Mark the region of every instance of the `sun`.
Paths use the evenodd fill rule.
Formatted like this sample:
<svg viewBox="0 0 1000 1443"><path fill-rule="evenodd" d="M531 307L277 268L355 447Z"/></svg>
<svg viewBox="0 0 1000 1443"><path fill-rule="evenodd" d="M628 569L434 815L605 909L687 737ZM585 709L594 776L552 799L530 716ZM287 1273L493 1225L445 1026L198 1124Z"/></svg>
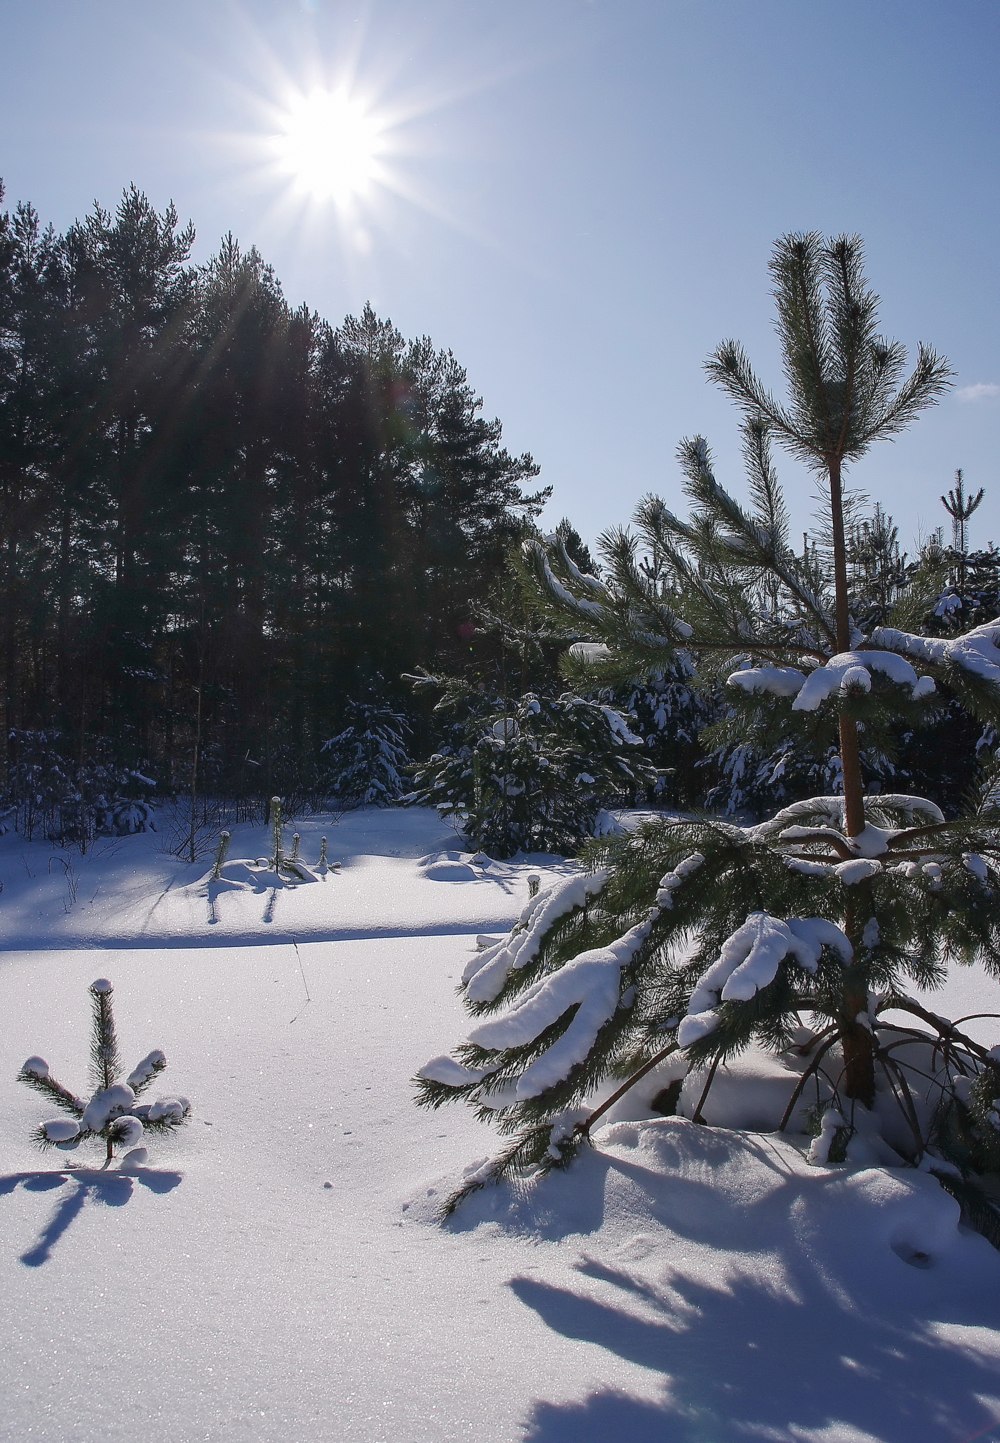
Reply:
<svg viewBox="0 0 1000 1443"><path fill-rule="evenodd" d="M297 97L288 106L275 142L279 163L301 189L316 198L328 198L344 205L364 193L381 174L379 156L382 150L382 128L374 115L358 99L343 91L316 89Z"/></svg>

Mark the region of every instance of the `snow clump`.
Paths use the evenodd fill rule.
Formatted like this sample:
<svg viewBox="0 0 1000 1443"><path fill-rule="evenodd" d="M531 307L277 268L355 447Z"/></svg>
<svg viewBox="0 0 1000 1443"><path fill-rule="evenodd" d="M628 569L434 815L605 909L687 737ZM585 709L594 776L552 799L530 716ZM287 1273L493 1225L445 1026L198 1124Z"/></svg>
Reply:
<svg viewBox="0 0 1000 1443"><path fill-rule="evenodd" d="M572 911L600 892L607 878L607 872L602 870L594 873L577 875L564 882L542 889L528 901L512 933L498 944L479 953L470 960L463 973L462 981L469 999L474 1002L492 1001L499 995L511 971L525 967L536 957L542 937L554 921Z"/></svg>
<svg viewBox="0 0 1000 1443"><path fill-rule="evenodd" d="M716 1029L719 1022L717 1010L720 1001L749 1001L762 988L770 984L784 958L791 957L808 972L815 972L824 946L832 948L846 964L853 956L851 945L843 930L823 918L791 918L785 921L763 912L754 912L723 944L717 961L708 968L691 994L687 1014L678 1027L677 1039L680 1047L688 1047Z"/></svg>

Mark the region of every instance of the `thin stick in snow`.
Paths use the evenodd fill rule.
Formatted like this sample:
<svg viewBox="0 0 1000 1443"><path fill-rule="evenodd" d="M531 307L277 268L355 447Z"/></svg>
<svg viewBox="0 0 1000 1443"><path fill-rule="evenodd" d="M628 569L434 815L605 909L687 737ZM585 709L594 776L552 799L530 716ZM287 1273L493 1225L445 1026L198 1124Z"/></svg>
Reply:
<svg viewBox="0 0 1000 1443"><path fill-rule="evenodd" d="M305 1009L305 1006L311 1002L311 997L308 986L301 957L296 939L293 936L292 941L303 982L306 1000L301 1010L290 1021L290 1026L295 1022Z"/></svg>

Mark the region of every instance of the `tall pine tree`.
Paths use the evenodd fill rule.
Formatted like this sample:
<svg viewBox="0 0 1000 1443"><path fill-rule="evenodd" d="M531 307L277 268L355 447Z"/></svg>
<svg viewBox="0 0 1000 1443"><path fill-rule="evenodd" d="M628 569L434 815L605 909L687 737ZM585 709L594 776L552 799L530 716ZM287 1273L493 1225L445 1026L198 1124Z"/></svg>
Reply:
<svg viewBox="0 0 1000 1443"><path fill-rule="evenodd" d="M701 437L682 443L680 454L693 513L684 521L651 497L638 510L639 532L664 563L655 577L637 565L635 537L610 536L603 581L584 576L561 549L531 543L527 558L544 597L590 636L595 671L624 678L686 654L705 685L722 678L735 705L733 726L760 748L790 728L821 750L836 745L843 775L842 794L809 797L753 829L709 818L660 822L593 846L590 873L533 901L510 938L470 962L463 986L476 1024L454 1057L437 1059L421 1073L421 1099L434 1107L452 1098L469 1099L515 1138L492 1171L565 1163L595 1120L594 1101L677 1050L711 1082L720 1064L754 1043L779 1053L791 1046L804 1017L812 1019L807 1077L824 1078L831 1119L812 1155L822 1161L834 1136L870 1131L894 1096L904 1132L893 1131L893 1145L915 1164L946 1152L968 1180L1000 1159L1000 1134L989 1109L1000 1088L1000 1066L986 1050L911 997L906 985L933 986L955 960L1000 970L1000 814L991 788L975 812L947 820L933 803L903 794L866 795L861 754L903 718L915 723L934 708L939 680L985 720L1000 720L1000 619L948 640L920 635L903 599L887 623L863 632L850 609L843 473L877 440L897 432L943 393L950 373L943 359L921 345L914 371L904 379L904 349L877 332L877 299L864 280L859 239L788 235L776 244L772 265L788 395L782 403L758 380L738 342L728 341L709 359L708 370L744 411L751 507L738 504L715 479L708 447ZM791 548L769 447L772 436L822 478L831 566ZM790 1090L787 1123L805 1084ZM964 1184L938 1165L946 1187Z"/></svg>

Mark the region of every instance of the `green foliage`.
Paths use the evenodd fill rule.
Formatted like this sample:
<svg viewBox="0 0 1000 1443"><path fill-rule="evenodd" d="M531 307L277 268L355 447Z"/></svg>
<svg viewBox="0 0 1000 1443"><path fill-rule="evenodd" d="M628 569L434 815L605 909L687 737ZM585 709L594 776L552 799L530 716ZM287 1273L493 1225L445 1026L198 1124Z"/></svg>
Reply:
<svg viewBox="0 0 1000 1443"><path fill-rule="evenodd" d="M574 853L592 832L598 809L609 804L629 800L655 780L656 773L621 713L568 692L554 699L529 693L504 705L503 700L474 693L470 698L461 684L427 676L418 685L442 688L444 695L438 705L446 711L468 712L455 743L416 768L410 802L436 807L442 816L456 816L471 844L491 855L506 858L520 851Z"/></svg>
<svg viewBox="0 0 1000 1443"><path fill-rule="evenodd" d="M751 829L711 818L655 822L588 848L592 873L530 903L513 934L470 964L462 983L474 1025L465 1043L421 1070L420 1099L430 1106L467 1099L511 1141L458 1195L512 1171L565 1165L601 1111L593 1103L673 1049L707 1074L695 1122L719 1067L754 1044L782 1054L809 1018L811 1060L790 1095L782 1127L811 1104L803 1089L814 1084L818 1110L831 1110L814 1161L870 1126L886 1126L899 1157L958 1173L963 1189L981 1168L993 1171L1000 1062L908 990L937 986L949 965L977 963L1000 976L1000 814L990 779L979 803L948 821L932 802L905 794L865 792L861 753L890 773L899 736L944 713L949 697L989 726L1000 725L1000 619L958 636L930 638L919 627L941 573L931 558L907 577L891 523L878 509L865 531L844 494L842 467L906 424L948 384L948 366L924 345L906 379L903 348L877 333L877 299L864 280L858 239L792 235L777 242L772 265L788 396L779 403L756 377L738 342L724 342L707 367L742 409L749 505L738 501L717 482L704 438L685 440L678 451L691 513L683 521L654 496L640 504L633 533L612 530L601 539L601 577L581 572L561 538L525 543L523 565L551 619L574 642L567 668L579 683L622 684L683 666L707 693L723 687L727 711L703 735L709 745L766 756L783 747L797 762L837 772L844 795L814 794ZM826 485L819 543L794 551L769 449L773 438L818 472Z"/></svg>
<svg viewBox="0 0 1000 1443"><path fill-rule="evenodd" d="M385 806L397 801L402 794L409 765L405 739L412 728L406 716L378 697L371 696L347 703L344 719L347 724L343 730L323 744L322 750L329 793L339 804L349 807L368 805Z"/></svg>
<svg viewBox="0 0 1000 1443"><path fill-rule="evenodd" d="M529 455L511 455L456 358L424 337L410 340L369 308L334 328L305 306L292 308L264 257L228 236L204 264L190 264L193 230L130 187L113 213L100 207L61 234L45 229L29 205L0 213L0 615L4 617L5 686L0 709L0 781L15 756L9 733L60 730L76 762L102 737L114 762L159 778L169 789L187 789L197 743L200 792L233 798L317 795L321 745L341 724L343 704L375 671L391 678L417 664L455 668L462 652L460 629L503 572L507 552L546 496L530 489L537 468Z"/></svg>
<svg viewBox="0 0 1000 1443"><path fill-rule="evenodd" d="M462 1096L515 1141L497 1162L496 1177L519 1168L560 1166L574 1154L594 1090L633 1073L671 1040L684 1049L691 1068L736 1057L754 1041L777 1053L789 1048L806 1015L815 1033L832 1037L845 1025L845 981L861 999L881 1076L895 1083L900 1071L923 1096L919 1076L930 1066L922 1040L934 1041L934 1029L911 1035L895 1021L901 1009L929 1018L907 989L935 985L948 961L977 962L1000 976L1000 847L995 821L945 823L910 798L868 798L869 825L881 828L885 850L861 869L869 875L854 881L855 857L842 830L842 801L831 796L792 807L752 830L712 820L647 823L633 833L592 843L587 852L595 893L544 929L529 963L510 967L498 989L485 996L472 970L464 986L472 1017L514 1016L521 1000L586 957L613 945L632 928L649 928L615 980L615 999L585 1056L552 1084L512 1099L528 1068L556 1048L575 1021L573 1006L518 1045L463 1044L454 1055L471 1074L465 1083L420 1080L421 1099L433 1107ZM924 1111L910 1155L917 1160L928 1147L973 1169L1000 1171L1000 1135L992 1109L1000 1090L1000 1069L984 1050L947 1025L939 1024L936 1094L950 1101ZM726 996L736 964L708 990L710 1004L692 1028L691 1001L740 929L753 919L819 919L830 927L813 961L789 951ZM987 1140L962 1154L952 1116L972 1116ZM842 925L852 903L864 907L864 942L852 951ZM955 1101L953 1083L961 1075L975 1082L966 1104ZM904 1035L919 1053L905 1058L897 1050ZM832 1098L847 1112L847 1099L838 1096L834 1063Z"/></svg>
<svg viewBox="0 0 1000 1443"><path fill-rule="evenodd" d="M113 987L106 979L98 979L91 985L92 1027L90 1050L90 1079L93 1092L87 1103L64 1087L52 1075L43 1057L29 1057L18 1074L18 1078L69 1117L40 1124L33 1138L43 1148L56 1147L63 1151L75 1149L82 1141L101 1140L105 1144L107 1161L112 1159L117 1145L132 1147L145 1134L164 1135L185 1122L191 1110L187 1099L179 1096L161 1098L151 1105L138 1101L167 1065L162 1051L154 1050L142 1059L124 1082L121 1077L122 1070L113 1009Z"/></svg>

